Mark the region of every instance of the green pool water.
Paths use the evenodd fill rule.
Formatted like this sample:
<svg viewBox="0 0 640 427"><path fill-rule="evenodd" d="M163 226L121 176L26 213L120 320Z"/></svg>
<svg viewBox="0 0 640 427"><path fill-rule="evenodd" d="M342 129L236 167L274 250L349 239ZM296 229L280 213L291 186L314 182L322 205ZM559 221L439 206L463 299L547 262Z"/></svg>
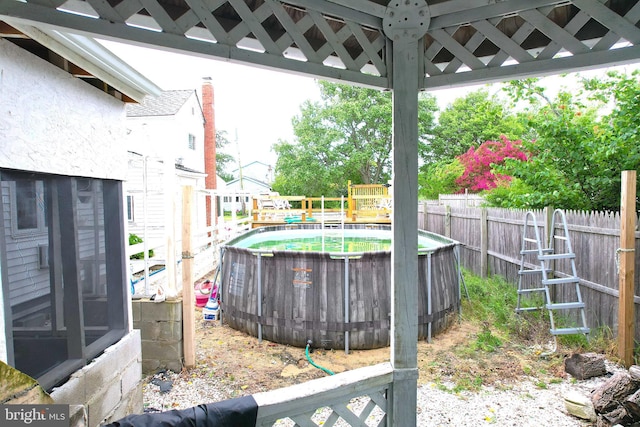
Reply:
<svg viewBox="0 0 640 427"><path fill-rule="evenodd" d="M380 251L391 251L391 230L367 230L360 229L334 230L328 230L306 229L304 230L282 230L262 232L253 234L233 244L233 246L242 248L269 251L295 251L341 253L354 253ZM418 236L418 249L423 250L435 249L443 244L424 236Z"/></svg>

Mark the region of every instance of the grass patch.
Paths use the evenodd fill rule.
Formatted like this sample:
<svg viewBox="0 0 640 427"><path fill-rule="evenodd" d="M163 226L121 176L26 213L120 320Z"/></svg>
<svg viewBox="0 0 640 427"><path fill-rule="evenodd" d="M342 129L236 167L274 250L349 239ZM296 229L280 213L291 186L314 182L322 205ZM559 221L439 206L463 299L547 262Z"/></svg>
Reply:
<svg viewBox="0 0 640 427"><path fill-rule="evenodd" d="M556 353L550 353L553 341L550 331L549 313L545 308L516 313L515 309L518 303L517 286L499 277L482 278L463 271L464 281L469 297L462 300L462 321L476 325L478 331L466 342L455 347L446 362L441 362L440 366L431 366L435 370L439 370L455 384L452 391L457 392L465 390L476 391L484 384L527 376L534 378L537 387L544 388L561 380L565 355L577 352L594 352L605 355L611 360L616 360L616 343L609 329L592 330L589 339L580 334L557 336L558 347ZM520 301L522 307L544 307L542 293ZM558 328L571 326L572 320L554 313L555 324Z"/></svg>
<svg viewBox="0 0 640 427"><path fill-rule="evenodd" d="M478 334L476 339L473 345L474 349L487 352L494 352L498 348L502 346L502 340L498 337L492 334L492 333L487 322L483 323L483 330Z"/></svg>

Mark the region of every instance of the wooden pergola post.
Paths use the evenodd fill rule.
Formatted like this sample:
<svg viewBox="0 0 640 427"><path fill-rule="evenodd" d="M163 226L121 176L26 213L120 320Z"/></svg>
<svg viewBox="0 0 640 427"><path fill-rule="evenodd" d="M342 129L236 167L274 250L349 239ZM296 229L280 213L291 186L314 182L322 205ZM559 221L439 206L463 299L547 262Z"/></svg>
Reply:
<svg viewBox="0 0 640 427"><path fill-rule="evenodd" d="M621 203L620 247L616 255L619 260L619 304L618 327L618 354L628 369L633 363L634 337L635 311L634 306L635 287L634 282L635 259L636 197L636 170L622 171Z"/></svg>
<svg viewBox="0 0 640 427"><path fill-rule="evenodd" d="M183 341L184 363L186 368L191 368L195 367L195 319L194 304L195 306L193 263L194 261L192 235L192 224L194 208L194 201L195 191L193 186L184 186L182 192L182 275Z"/></svg>
<svg viewBox="0 0 640 427"><path fill-rule="evenodd" d="M392 73L393 99L393 149L392 156L393 172L392 187L394 191L392 215L392 249L391 253L392 269L391 280L392 310L391 363L393 367L393 383L390 401L389 425L406 427L417 426L417 381L418 377L417 358L418 324L418 220L417 216L418 196L418 97L421 80L423 59L420 41L426 32L430 20L427 4L422 0L409 2L391 2L387 8L383 22L386 34L393 43L393 69Z"/></svg>

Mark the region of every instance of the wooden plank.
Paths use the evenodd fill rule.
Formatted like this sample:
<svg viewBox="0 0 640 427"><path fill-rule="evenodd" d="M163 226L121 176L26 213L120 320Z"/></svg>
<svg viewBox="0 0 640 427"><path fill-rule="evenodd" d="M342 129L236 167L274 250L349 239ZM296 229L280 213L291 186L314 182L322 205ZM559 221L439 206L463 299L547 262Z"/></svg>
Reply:
<svg viewBox="0 0 640 427"><path fill-rule="evenodd" d="M194 290L193 257L193 246L192 242L193 232L192 228L193 214L193 201L195 194L193 186L184 186L182 193L182 290L183 298L182 302L183 318L183 341L184 361L186 369L195 367L195 312L194 308L195 302Z"/></svg>
<svg viewBox="0 0 640 427"><path fill-rule="evenodd" d="M635 241L636 213L635 209L636 197L636 170L622 172L621 205L621 218L619 260L619 288L620 292L618 322L618 354L627 368L633 363L635 313L633 301L634 294L635 250Z"/></svg>
<svg viewBox="0 0 640 427"><path fill-rule="evenodd" d="M480 227L481 254L480 267L480 276L484 278L488 277L488 249L489 245L488 240L488 233L487 212L486 208L481 210Z"/></svg>
<svg viewBox="0 0 640 427"><path fill-rule="evenodd" d="M371 393L375 390L382 390L391 384L393 377L393 369L389 362L376 365L352 370L334 375L313 380L269 392L257 393L253 395L258 407L257 426L265 419L275 419L298 413L306 413L312 407L319 408L341 402L352 397L357 397Z"/></svg>
<svg viewBox="0 0 640 427"><path fill-rule="evenodd" d="M418 197L417 192L418 160L418 107L417 90L419 82L417 71L419 58L417 41L402 40L394 43L393 56L393 180L392 184L394 191L392 215L392 272L391 293L393 302L392 313L391 362L394 368L394 380L389 421L392 426L416 426L417 389L418 292L417 213Z"/></svg>

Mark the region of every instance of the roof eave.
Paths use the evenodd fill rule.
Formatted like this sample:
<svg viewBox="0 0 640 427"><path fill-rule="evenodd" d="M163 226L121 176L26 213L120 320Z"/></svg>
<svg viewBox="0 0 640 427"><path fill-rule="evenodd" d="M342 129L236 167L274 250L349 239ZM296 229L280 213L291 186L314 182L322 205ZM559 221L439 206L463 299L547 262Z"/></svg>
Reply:
<svg viewBox="0 0 640 427"><path fill-rule="evenodd" d="M156 85L95 40L84 36L62 32L51 28L37 28L15 19L4 19L11 25L29 37L100 79L122 93L138 102L142 102L145 96L149 95L158 96L162 90Z"/></svg>

